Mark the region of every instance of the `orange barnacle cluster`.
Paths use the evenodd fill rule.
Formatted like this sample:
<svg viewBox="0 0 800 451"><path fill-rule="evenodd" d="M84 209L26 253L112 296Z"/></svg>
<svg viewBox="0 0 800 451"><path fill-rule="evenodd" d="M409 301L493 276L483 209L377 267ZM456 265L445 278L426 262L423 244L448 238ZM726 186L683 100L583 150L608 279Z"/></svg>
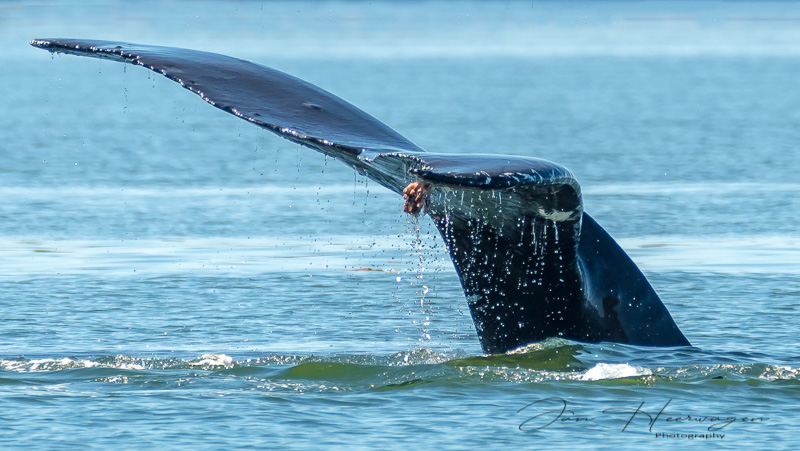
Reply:
<svg viewBox="0 0 800 451"><path fill-rule="evenodd" d="M404 212L413 215L419 215L422 210L427 207L428 200L432 186L426 182L418 181L410 184L403 190L403 196L405 200L404 208Z"/></svg>

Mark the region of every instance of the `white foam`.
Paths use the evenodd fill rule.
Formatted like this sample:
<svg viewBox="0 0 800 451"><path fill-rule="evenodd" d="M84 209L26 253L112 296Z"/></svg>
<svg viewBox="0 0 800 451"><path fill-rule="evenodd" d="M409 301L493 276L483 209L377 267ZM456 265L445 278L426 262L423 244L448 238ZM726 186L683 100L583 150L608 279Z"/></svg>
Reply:
<svg viewBox="0 0 800 451"><path fill-rule="evenodd" d="M633 366L625 363L623 364L617 364L599 363L585 372L580 378L580 380L589 381L594 381L608 379L615 379L648 375L650 375L651 371L647 369Z"/></svg>
<svg viewBox="0 0 800 451"><path fill-rule="evenodd" d="M0 360L0 369L9 371L26 372L40 372L55 371L74 368L90 368L101 365L99 363L88 360L77 360L69 358L62 358L58 359L48 358L36 359L28 361L12 360Z"/></svg>
<svg viewBox="0 0 800 451"><path fill-rule="evenodd" d="M234 360L231 357L224 354L205 354L200 357L198 361L189 363L193 366L230 366Z"/></svg>

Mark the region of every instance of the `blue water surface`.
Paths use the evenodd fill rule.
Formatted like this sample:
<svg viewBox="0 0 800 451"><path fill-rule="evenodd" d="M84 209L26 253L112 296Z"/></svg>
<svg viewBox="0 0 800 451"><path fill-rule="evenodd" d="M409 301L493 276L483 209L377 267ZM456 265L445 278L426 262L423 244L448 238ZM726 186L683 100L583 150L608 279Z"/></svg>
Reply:
<svg viewBox="0 0 800 451"><path fill-rule="evenodd" d="M105 1L47 4L0 2L0 247L0 441L11 448L414 448L427 449L712 447L718 449L794 449L800 412L800 176L800 5L788 2L413 2ZM412 219L402 214L402 199L340 164L213 108L175 83L135 66L47 53L27 45L30 38L81 37L193 48L238 56L285 71L322 86L369 112L431 152L527 154L567 166L582 183L585 206L641 267L694 347L650 348L607 343L587 344L551 339L505 355L483 356L456 273L429 218Z"/></svg>

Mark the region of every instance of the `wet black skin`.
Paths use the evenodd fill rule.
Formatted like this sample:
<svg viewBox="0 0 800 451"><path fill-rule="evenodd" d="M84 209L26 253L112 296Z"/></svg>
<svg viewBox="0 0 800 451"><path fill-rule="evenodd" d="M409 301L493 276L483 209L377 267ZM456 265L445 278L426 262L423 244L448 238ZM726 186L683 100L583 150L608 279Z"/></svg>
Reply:
<svg viewBox="0 0 800 451"><path fill-rule="evenodd" d="M566 168L542 159L497 155L428 154L403 136L356 107L318 87L271 68L219 54L184 49L113 42L66 39L38 39L30 44L54 52L102 58L143 66L172 79L216 107L298 143L338 159L400 195L408 184L419 181L431 184L426 210L442 235L460 279L484 352L499 353L552 337L588 342L605 341L655 346L685 346L690 345L647 280L616 242L583 210L580 188L575 178Z"/></svg>

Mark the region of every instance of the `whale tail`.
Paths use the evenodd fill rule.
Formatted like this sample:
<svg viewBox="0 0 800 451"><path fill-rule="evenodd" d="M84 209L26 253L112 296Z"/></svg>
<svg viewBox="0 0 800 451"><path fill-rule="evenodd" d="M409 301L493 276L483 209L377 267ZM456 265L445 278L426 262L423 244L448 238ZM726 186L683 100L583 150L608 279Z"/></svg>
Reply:
<svg viewBox="0 0 800 451"><path fill-rule="evenodd" d="M386 125L356 107L314 85L274 69L219 54L184 49L113 42L66 39L36 39L30 45L55 52L109 59L142 66L164 75L220 109L269 130L285 138L338 159L398 194L414 192L418 195L409 212L423 210L429 213L445 242L459 276L484 352L502 352L553 336L583 341L611 341L647 345L689 345L643 274L617 244L588 214L584 213L579 184L568 170L552 162L534 158L492 155L429 154ZM407 189L421 181L425 190Z"/></svg>

